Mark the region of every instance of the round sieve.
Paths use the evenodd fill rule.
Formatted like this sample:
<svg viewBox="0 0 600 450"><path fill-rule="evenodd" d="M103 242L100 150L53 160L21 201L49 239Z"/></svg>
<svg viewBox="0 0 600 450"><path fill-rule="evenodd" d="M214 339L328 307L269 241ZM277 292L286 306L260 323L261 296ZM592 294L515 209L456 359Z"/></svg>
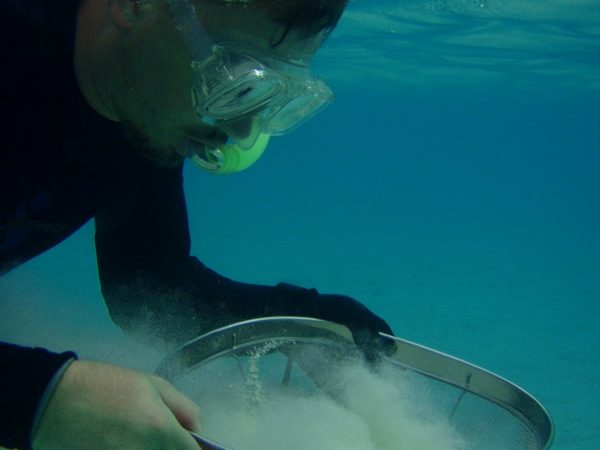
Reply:
<svg viewBox="0 0 600 450"><path fill-rule="evenodd" d="M354 344L349 330L344 326L316 319L296 317L276 317L241 322L210 332L187 343L165 358L156 370L156 374L166 378L200 404L203 412L203 436L230 450L272 450L302 448L401 450L543 450L549 448L554 434L550 416L538 401L518 386L492 373L467 362L402 339L382 334L382 338L391 341L390 350L374 365L365 362L362 353Z"/></svg>

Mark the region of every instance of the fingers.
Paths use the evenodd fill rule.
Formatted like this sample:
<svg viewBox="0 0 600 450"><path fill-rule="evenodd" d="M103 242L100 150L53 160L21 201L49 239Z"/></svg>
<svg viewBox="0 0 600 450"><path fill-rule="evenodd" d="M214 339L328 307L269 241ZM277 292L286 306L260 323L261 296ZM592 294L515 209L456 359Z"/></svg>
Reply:
<svg viewBox="0 0 600 450"><path fill-rule="evenodd" d="M375 314L359 301L347 296L331 294L325 294L320 296L314 306L318 308L317 315L321 318L346 325L352 331L353 335L363 331L372 335L377 335L379 331L389 334L394 334L387 322Z"/></svg>
<svg viewBox="0 0 600 450"><path fill-rule="evenodd" d="M168 450L199 450L202 448L200 446L192 436L189 432L180 427L179 428L178 432L174 435L170 441L171 445Z"/></svg>
<svg viewBox="0 0 600 450"><path fill-rule="evenodd" d="M367 361L371 365L376 365L382 355L391 355L395 350L395 343L392 341L379 335L379 331L393 336L393 331L386 321L375 314L364 305L358 301L350 297L338 295L321 295L320 299L324 308L322 310L325 314L330 315L332 320L346 325L352 333L353 339L355 343L362 351Z"/></svg>
<svg viewBox="0 0 600 450"><path fill-rule="evenodd" d="M187 430L197 430L199 426L199 409L193 402L178 391L164 379L105 364L79 360L72 363L63 376L43 413L33 437L33 447L37 450L152 450L198 450L198 446Z"/></svg>
<svg viewBox="0 0 600 450"><path fill-rule="evenodd" d="M203 450L227 450L226 448L221 446L221 445L214 442L205 437L198 434L191 432L193 433L190 433Z"/></svg>
<svg viewBox="0 0 600 450"><path fill-rule="evenodd" d="M387 322L381 318L377 316L375 316L376 319L378 323L377 326L377 331L382 332L389 335L394 335L393 331Z"/></svg>
<svg viewBox="0 0 600 450"><path fill-rule="evenodd" d="M187 430L196 432L200 431L200 408L191 400L172 386L169 382L160 377L152 376L151 378L152 382L159 393L162 399L165 404L173 414L181 426Z"/></svg>

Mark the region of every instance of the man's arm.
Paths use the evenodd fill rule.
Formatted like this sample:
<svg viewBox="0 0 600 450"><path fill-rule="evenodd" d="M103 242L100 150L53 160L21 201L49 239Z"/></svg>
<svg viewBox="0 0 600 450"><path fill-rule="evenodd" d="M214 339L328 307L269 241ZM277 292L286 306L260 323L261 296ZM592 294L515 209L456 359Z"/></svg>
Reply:
<svg viewBox="0 0 600 450"><path fill-rule="evenodd" d="M54 381L58 382L59 372L68 361L76 357L73 352L59 353L53 353L41 348L28 348L0 342L0 447L26 449L30 448L30 433L35 423L39 418L37 413L45 407L42 403L47 402L48 398L43 398L45 393L50 393Z"/></svg>
<svg viewBox="0 0 600 450"><path fill-rule="evenodd" d="M388 325L356 300L344 296L319 294L315 289L304 289L289 285L265 286L236 282L220 275L205 266L196 258L189 255L190 243L181 169L161 169L150 167L144 174L135 190L114 203L96 218L96 248L102 290L111 316L116 323L128 332L171 345L178 345L211 329L245 319L279 315L300 315L325 319L348 325L355 334L362 330L392 332Z"/></svg>
<svg viewBox="0 0 600 450"><path fill-rule="evenodd" d="M165 380L108 364L76 360L73 352L58 354L43 349L22 347L0 342L0 449L41 450L104 450L128 448L193 450L199 448L188 431L199 431L199 409L193 402L175 389Z"/></svg>

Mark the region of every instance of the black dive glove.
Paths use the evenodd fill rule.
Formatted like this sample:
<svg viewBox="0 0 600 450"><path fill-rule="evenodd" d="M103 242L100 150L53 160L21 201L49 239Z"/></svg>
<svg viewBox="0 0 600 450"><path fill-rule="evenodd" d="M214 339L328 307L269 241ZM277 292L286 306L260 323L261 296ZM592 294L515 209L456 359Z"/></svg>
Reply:
<svg viewBox="0 0 600 450"><path fill-rule="evenodd" d="M319 294L316 289L307 289L285 283L280 283L275 288L277 292L266 307L265 316L282 315L304 316L321 319L345 325L352 333L355 343L364 350L367 356L379 351L387 352L390 348L390 341L382 338L378 335L380 331L387 334L393 335L393 331L383 319L376 315L360 302L348 296L329 294Z"/></svg>

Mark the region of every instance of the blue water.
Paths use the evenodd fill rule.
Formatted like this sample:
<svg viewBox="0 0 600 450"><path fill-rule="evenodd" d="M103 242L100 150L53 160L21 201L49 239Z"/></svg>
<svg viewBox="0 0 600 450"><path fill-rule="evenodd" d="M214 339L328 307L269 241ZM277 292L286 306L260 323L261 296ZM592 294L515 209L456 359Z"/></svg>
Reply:
<svg viewBox="0 0 600 450"><path fill-rule="evenodd" d="M354 0L336 32L315 61L316 70L330 82L338 98L321 116L287 136L274 139L265 156L250 171L231 177L212 177L187 166L186 181L194 254L220 273L243 281L265 283L285 281L356 297L387 319L399 336L445 351L499 373L534 394L550 411L558 429L553 449L600 449L600 44L600 7L594 0L562 1L441 1ZM89 224L70 240L0 280L4 311L0 338L57 349L76 349L83 355L150 370L161 356L132 343L110 322L99 293L93 249L93 228Z"/></svg>

